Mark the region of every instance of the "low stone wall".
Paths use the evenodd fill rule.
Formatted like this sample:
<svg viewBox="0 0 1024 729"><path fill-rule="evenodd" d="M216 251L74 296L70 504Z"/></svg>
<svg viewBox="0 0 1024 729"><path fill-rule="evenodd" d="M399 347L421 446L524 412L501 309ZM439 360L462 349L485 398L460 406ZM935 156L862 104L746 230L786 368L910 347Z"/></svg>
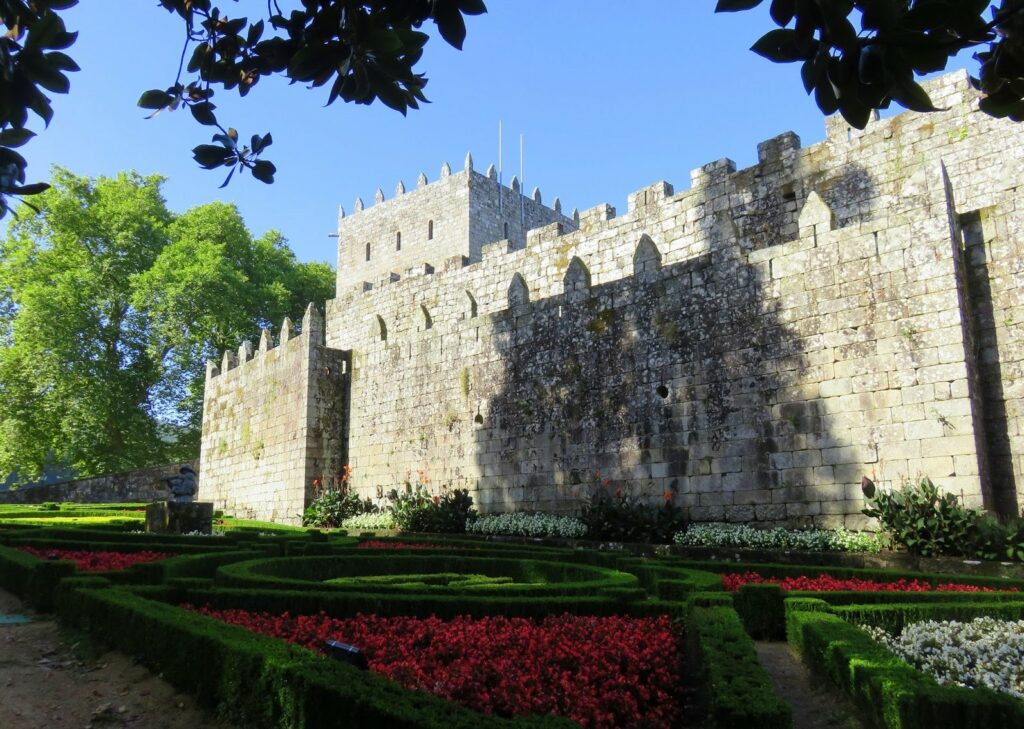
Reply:
<svg viewBox="0 0 1024 729"><path fill-rule="evenodd" d="M184 462L152 467L127 472L77 479L39 486L23 486L16 489L0 493L0 504L36 504L46 502L102 503L109 502L146 502L166 499L170 493L160 478L177 474ZM198 472L199 466L198 461L192 461L189 465Z"/></svg>

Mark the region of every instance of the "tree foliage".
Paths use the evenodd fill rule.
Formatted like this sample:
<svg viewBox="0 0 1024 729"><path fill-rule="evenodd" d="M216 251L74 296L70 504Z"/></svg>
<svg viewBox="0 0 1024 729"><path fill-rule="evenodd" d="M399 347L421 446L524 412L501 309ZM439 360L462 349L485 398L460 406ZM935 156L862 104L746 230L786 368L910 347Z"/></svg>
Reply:
<svg viewBox="0 0 1024 729"><path fill-rule="evenodd" d="M445 40L460 50L466 34L464 16L487 12L481 0L269 0L258 18L234 15L235 3L222 7L209 0L158 0L160 5L184 24L185 38L173 84L144 92L137 103L154 113L185 107L199 124L217 128L210 142L193 148L194 159L204 169L230 168L222 186L237 172L249 172L260 181L272 184L277 167L261 155L273 143L271 133L252 135L246 143L234 128L221 126L213 99L216 87L245 97L262 78L277 75L315 87L329 85L327 105L339 100L368 105L378 100L404 114L427 100L423 92L428 78L414 71L429 37L418 28L432 20ZM67 93L71 85L65 73L79 70L73 59L61 51L72 45L78 34L67 32L60 13L77 4L77 0L0 0L0 17L8 32L0 40L0 218L8 211L8 198L37 194L45 189L45 183L25 184L27 161L14 150L35 135L26 127L30 110L48 125L53 114L46 92Z"/></svg>
<svg viewBox="0 0 1024 729"><path fill-rule="evenodd" d="M27 478L38 474L49 461L84 474L109 472L197 456L205 360L291 315L297 321L309 301L322 301L333 294L334 275L329 265L299 263L276 231L254 240L234 207L219 202L196 207L177 217L168 211L160 193L161 177L123 173L115 178L87 179L57 168L51 189L37 197L38 213L14 221L0 248L0 472L18 471Z"/></svg>
<svg viewBox="0 0 1024 729"><path fill-rule="evenodd" d="M997 7L986 0L770 0L770 15L779 28L766 33L751 47L754 52L776 63L801 63L801 76L805 88L825 115L838 111L852 127L865 128L872 109L886 108L893 100L906 108L924 112L937 110L914 77L944 69L951 58L966 49L977 48L978 74L971 82L982 92L981 109L994 116L1024 121L1024 0L1002 0ZM718 0L716 12L744 11L761 5L764 0ZM983 16L990 9L990 21Z"/></svg>

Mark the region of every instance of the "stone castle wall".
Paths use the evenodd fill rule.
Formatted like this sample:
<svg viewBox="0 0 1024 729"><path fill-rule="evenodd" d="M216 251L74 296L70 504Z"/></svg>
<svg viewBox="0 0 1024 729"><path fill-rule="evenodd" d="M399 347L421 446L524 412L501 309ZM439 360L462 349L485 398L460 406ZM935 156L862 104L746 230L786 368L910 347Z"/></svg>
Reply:
<svg viewBox="0 0 1024 729"><path fill-rule="evenodd" d="M470 488L482 510L571 509L577 496L602 483L686 505L694 519L808 520L823 525L860 525L860 476L891 484L904 475L926 474L973 505L1016 505L1022 453L1020 407L1020 226L1015 189L1024 167L1022 127L980 114L963 73L931 83L933 98L946 112L878 120L861 133L829 118L827 141L804 149L792 133L760 144L758 165L739 171L726 159L693 171L690 190L677 194L664 182L632 194L625 216L603 204L580 215L578 232L552 225L529 232L524 250L500 242L483 248L479 264L454 260L396 281L394 276L367 291L349 288L328 304L328 346L353 353L348 459L355 484L370 494L424 468L434 482Z"/></svg>
<svg viewBox="0 0 1024 729"><path fill-rule="evenodd" d="M38 485L29 484L7 491L0 492L0 504L38 504L46 502L101 503L124 502L144 502L164 500L169 497L169 490L161 478L178 475L182 463L144 468L126 472L89 477ZM188 464L198 470L199 463L193 462ZM197 498L202 499L204 494L198 493Z"/></svg>
<svg viewBox="0 0 1024 729"><path fill-rule="evenodd" d="M288 319L282 327L277 347L266 330L256 351L246 342L236 353L225 353L220 368L208 363L204 402L200 473L200 497L231 514L255 519L299 523L302 512L314 496L315 482L340 473L345 462L345 414L347 407L348 355L322 346L324 330L321 316L311 304L304 317L301 333L296 336Z"/></svg>

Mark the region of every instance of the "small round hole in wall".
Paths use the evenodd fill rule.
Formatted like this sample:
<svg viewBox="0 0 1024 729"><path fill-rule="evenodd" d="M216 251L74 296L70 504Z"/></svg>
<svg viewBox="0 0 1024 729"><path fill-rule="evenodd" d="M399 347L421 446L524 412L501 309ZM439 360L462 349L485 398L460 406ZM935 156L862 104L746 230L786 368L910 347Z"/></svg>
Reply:
<svg viewBox="0 0 1024 729"><path fill-rule="evenodd" d="M656 390L657 394L662 398L667 398L669 392L668 388L664 385L660 385Z"/></svg>
<svg viewBox="0 0 1024 729"><path fill-rule="evenodd" d="M474 418L474 422L477 424L483 424L484 421L482 416L480 413L476 414Z"/></svg>

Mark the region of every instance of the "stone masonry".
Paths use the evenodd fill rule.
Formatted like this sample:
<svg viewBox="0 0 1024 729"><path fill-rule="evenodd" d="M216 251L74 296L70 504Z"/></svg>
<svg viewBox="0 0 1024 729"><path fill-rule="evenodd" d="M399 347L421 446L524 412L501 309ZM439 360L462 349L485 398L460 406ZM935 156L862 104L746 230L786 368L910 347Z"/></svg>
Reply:
<svg viewBox="0 0 1024 729"><path fill-rule="evenodd" d="M605 204L569 217L518 190L472 170L472 159L455 175L445 164L440 180L383 200L339 220L338 297L326 303L326 340L314 308L300 337L270 349L269 333L251 362L245 347L208 371L201 466L203 494L219 507L290 521L312 497L312 483L351 465L353 486L370 497L424 471L433 486L468 487L481 511L530 510L569 511L592 488L618 489L683 505L692 519L863 526L860 478L866 474L884 487L922 473L973 505L1010 515L1021 507L1024 470L1024 250L1017 187L1024 178L1024 126L981 114L965 73L956 73L928 84L939 113L906 113L853 131L838 116L826 120L827 140L805 149L791 132L758 145L758 164L740 171L728 158L692 171L690 189L679 193L663 181L631 194L624 216Z"/></svg>
<svg viewBox="0 0 1024 729"><path fill-rule="evenodd" d="M200 466L200 493L204 501L213 501L216 508L247 518L296 523L315 492L314 481L324 474L338 473L345 462L344 414L347 407L348 377L348 354L323 347L324 323L317 309L310 304L303 320L301 333L295 335L291 322L285 318L277 347L266 329L255 352L247 341L236 352L225 352L221 365L207 364Z"/></svg>

